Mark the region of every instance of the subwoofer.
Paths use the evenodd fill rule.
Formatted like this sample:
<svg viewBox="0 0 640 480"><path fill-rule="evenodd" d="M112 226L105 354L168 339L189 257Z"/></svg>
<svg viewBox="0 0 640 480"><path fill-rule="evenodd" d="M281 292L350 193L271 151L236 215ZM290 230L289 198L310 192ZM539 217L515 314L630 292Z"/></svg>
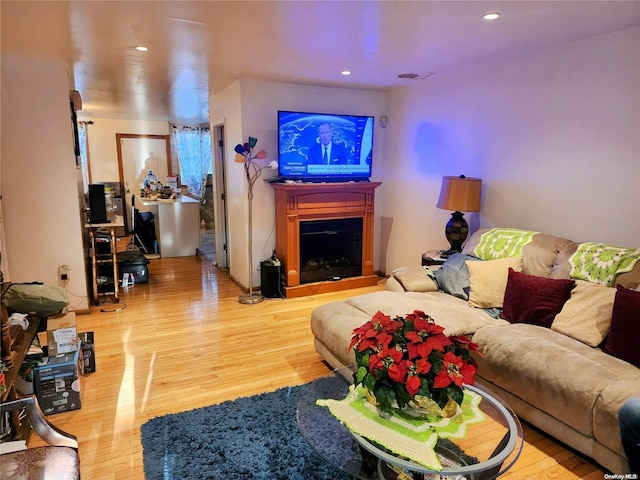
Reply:
<svg viewBox="0 0 640 480"><path fill-rule="evenodd" d="M281 265L278 261L276 266L271 259L260 262L261 284L261 293L263 297L270 298L284 298L280 282Z"/></svg>

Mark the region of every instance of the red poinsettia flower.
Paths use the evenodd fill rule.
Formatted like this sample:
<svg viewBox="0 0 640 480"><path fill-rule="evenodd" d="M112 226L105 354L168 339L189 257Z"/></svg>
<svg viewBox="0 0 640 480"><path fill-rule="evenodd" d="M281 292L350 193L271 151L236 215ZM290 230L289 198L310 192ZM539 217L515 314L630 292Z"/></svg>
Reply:
<svg viewBox="0 0 640 480"><path fill-rule="evenodd" d="M393 318L378 311L369 321L354 330L350 347L355 349L355 354L358 370L354 376L356 383L361 383L374 392L382 408L391 408L394 404L401 408L406 405L409 398L413 398L419 391L441 401L442 395L441 389L457 389L462 392L463 384L472 384L477 368L475 360L468 354L471 350L479 353L478 346L462 336L447 337L444 333L444 329L422 311L416 310L410 314ZM426 394L422 389L422 385L429 385L430 389ZM433 368L433 364L441 365L437 371ZM404 389L403 394L398 390L399 386ZM455 397L460 400L462 394Z"/></svg>
<svg viewBox="0 0 640 480"><path fill-rule="evenodd" d="M370 356L369 361L369 369L372 373L375 370L384 370L389 368L393 365L402 361L403 357L402 352L394 348L389 348L383 347L379 354L374 353Z"/></svg>
<svg viewBox="0 0 640 480"><path fill-rule="evenodd" d="M388 371L389 378L395 382L404 383L407 376L408 370L407 366L406 361L399 361L396 363L394 363L389 366Z"/></svg>
<svg viewBox="0 0 640 480"><path fill-rule="evenodd" d="M363 351L382 342L387 337L382 334L390 335L394 333L397 329L401 327L402 323L391 319L388 315L385 315L381 312L377 312L372 319L353 331L352 340L349 347L350 351L357 343L359 346L359 351ZM378 339L378 343L373 340Z"/></svg>
<svg viewBox="0 0 640 480"><path fill-rule="evenodd" d="M443 358L443 366L434 379L434 388L445 388L453 382L455 385L460 386L464 383L473 384L473 378L476 371L476 367L465 362L461 356L457 356L451 352L446 352Z"/></svg>
<svg viewBox="0 0 640 480"><path fill-rule="evenodd" d="M426 374L430 372L432 366L430 362L425 358L420 358L422 359L417 360L415 364L415 367L416 373L421 374Z"/></svg>
<svg viewBox="0 0 640 480"><path fill-rule="evenodd" d="M417 334L423 337L430 335L436 335L444 332L444 328L434 323L428 321L427 317L419 316L413 316L414 327ZM407 318L411 319L412 315Z"/></svg>
<svg viewBox="0 0 640 480"><path fill-rule="evenodd" d="M449 336L450 340L454 343L463 346L465 349L476 352L480 355L482 355L478 345L470 341L467 337L463 336Z"/></svg>
<svg viewBox="0 0 640 480"><path fill-rule="evenodd" d="M410 396L413 397L417 394L421 386L421 382L420 378L416 375L409 375L405 384L406 389Z"/></svg>

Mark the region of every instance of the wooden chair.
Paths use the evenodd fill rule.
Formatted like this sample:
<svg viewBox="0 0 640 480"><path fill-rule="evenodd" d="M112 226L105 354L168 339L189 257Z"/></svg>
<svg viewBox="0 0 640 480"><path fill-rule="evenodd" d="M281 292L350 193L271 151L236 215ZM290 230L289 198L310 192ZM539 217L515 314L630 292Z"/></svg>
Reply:
<svg viewBox="0 0 640 480"><path fill-rule="evenodd" d="M57 428L46 419L34 396L8 401L0 405L0 412L11 412L24 408L29 422L34 432L48 445L0 455L0 479L9 480L16 478L35 480L74 480L80 478L80 469L77 438Z"/></svg>

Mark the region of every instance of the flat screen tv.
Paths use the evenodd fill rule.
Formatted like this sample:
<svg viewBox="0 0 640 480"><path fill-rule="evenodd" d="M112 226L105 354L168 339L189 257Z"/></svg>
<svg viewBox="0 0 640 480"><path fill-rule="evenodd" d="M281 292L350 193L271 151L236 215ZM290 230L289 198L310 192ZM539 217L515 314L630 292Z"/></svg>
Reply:
<svg viewBox="0 0 640 480"><path fill-rule="evenodd" d="M371 176L373 145L374 118L370 116L344 115L285 111L278 111L278 134L279 144L278 167L280 179L307 182L325 182L368 181Z"/></svg>

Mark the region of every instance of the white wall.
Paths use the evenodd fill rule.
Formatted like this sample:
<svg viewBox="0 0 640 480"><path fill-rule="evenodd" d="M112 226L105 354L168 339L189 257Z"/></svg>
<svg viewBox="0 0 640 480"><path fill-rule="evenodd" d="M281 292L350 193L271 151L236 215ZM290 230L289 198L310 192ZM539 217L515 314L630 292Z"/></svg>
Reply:
<svg viewBox="0 0 640 480"><path fill-rule="evenodd" d="M385 200L382 212L383 236L389 238L385 261L380 267L388 272L399 266L417 263L423 250L447 247L443 229L451 213L435 208L443 175L479 176L483 179L482 211L478 214L465 214L471 226L505 226L531 229L580 241L604 242L633 247L640 247L640 90L640 28L633 28L503 61L479 65L447 75L436 75L412 87L392 89L388 97L389 126L386 131L384 172Z"/></svg>
<svg viewBox="0 0 640 480"><path fill-rule="evenodd" d="M25 282L40 281L50 285L58 285L58 266L65 264L71 267L67 288L72 309L87 309L89 305L82 240L83 227L78 200L78 172L75 165L69 104L69 84L66 65L63 61L3 55L1 64L2 100L1 138L2 196L7 253L12 282Z"/></svg>
<svg viewBox="0 0 640 480"><path fill-rule="evenodd" d="M376 118L374 135L373 180L379 180L383 162L384 130L379 125L379 117L385 113L385 92L376 91L334 88L280 83L243 79L210 98L211 126L225 122L225 142L227 169L230 264L231 276L243 286L249 287L249 274L247 265L248 237L248 210L247 187L243 166L233 162L235 144L246 142L249 135L258 138L257 150L266 149L268 158L259 162L266 165L270 160L277 160L277 110L286 110L344 114L372 115ZM259 179L254 188L253 213L253 284L257 287L260 283L258 268L259 262L269 257L275 247L275 207L274 192L271 186ZM384 184L376 190L376 211L380 212L380 205ZM379 242L375 241L374 259L378 258ZM276 172L263 171L264 179ZM374 262L374 270L379 267Z"/></svg>

